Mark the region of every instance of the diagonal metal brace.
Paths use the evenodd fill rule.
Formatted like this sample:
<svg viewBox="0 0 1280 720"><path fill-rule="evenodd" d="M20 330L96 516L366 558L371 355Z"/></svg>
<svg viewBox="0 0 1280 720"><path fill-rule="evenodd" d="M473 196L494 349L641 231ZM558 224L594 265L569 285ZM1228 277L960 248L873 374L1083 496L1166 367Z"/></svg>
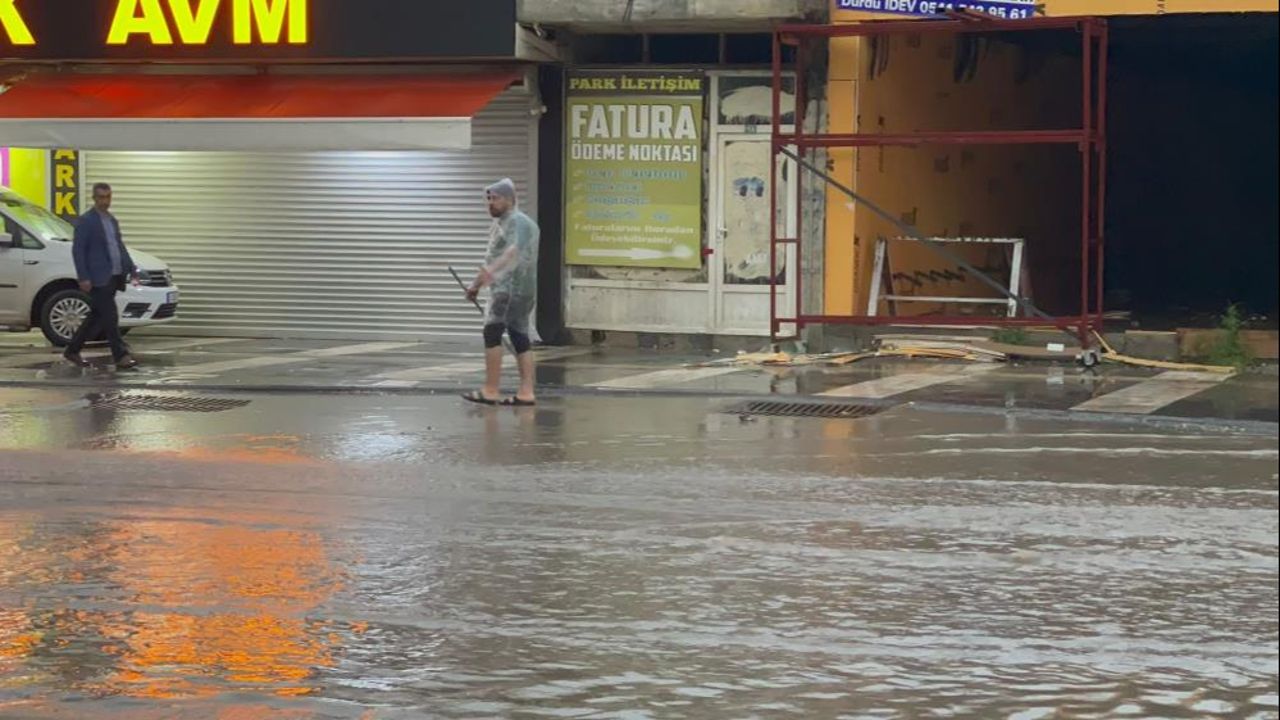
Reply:
<svg viewBox="0 0 1280 720"><path fill-rule="evenodd" d="M824 171L786 147L779 147L778 151L796 161L800 166L816 175L855 201L864 205L875 214L893 225L905 236L922 244L944 258L964 269L977 279L1037 317L1046 320L1052 325L1057 325L1053 317L1038 308L1027 298L1014 294L1004 285L947 249L943 244L935 242L925 237L919 230L895 217L874 203L844 185Z"/></svg>

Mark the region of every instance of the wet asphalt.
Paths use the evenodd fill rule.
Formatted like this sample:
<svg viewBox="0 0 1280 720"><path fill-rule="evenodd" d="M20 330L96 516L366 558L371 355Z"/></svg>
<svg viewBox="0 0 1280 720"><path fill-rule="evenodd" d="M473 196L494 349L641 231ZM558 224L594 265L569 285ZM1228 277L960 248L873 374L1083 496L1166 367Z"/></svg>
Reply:
<svg viewBox="0 0 1280 720"><path fill-rule="evenodd" d="M725 397L549 397L536 409L483 409L448 396L208 393L0 387L0 718L459 718L1278 717L1277 438L897 407L857 420L744 416ZM198 395L210 401L195 413L171 407Z"/></svg>
<svg viewBox="0 0 1280 720"><path fill-rule="evenodd" d="M86 354L95 365L85 370L68 365L35 334L0 335L0 388L98 389L188 388L203 391L248 391L308 393L394 393L408 395L452 394L474 387L480 378L480 348L474 339L448 338L430 342L346 342L331 340L269 340L226 338L185 338L137 333L128 337L142 366L130 372L115 372L99 347ZM1071 363L1007 363L978 374L956 373L966 365L918 360L869 360L843 366L748 366L703 372L697 365L726 361L733 353L682 353L601 347L539 348L537 378L540 392L547 395L611 394L674 396L810 397L869 382L944 371L954 373L946 382L904 387L891 402L995 409L1005 412L1069 412L1085 402L1154 385L1158 395L1162 371L1109 364L1097 369L1083 369ZM1274 363L1144 409L1147 416L1266 425L1265 433L1274 435L1280 416L1280 387ZM620 391L609 385L672 370L679 375ZM507 385L515 387L514 369L507 363Z"/></svg>

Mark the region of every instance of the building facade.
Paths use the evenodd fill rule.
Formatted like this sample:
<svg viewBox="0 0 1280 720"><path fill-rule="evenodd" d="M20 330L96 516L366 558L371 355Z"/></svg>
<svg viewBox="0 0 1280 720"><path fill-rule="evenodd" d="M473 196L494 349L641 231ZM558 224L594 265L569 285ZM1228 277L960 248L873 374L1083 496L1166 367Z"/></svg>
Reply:
<svg viewBox="0 0 1280 720"><path fill-rule="evenodd" d="M461 299L448 267L469 273L484 257L489 222L482 189L500 177L512 177L530 214L538 215L538 39L517 25L515 0L479 0L454 5L390 0L356 3L328 0L287 0L265 4L220 3L213 12L181 19L159 4L81 2L82 23L61 23L39 4L19 3L0 44L0 146L8 146L6 173L14 188L65 216L83 209L93 182L108 182L116 188L116 209L131 243L168 261L184 291L178 320L168 331L192 334L289 337L422 338L473 331L475 310Z"/></svg>
<svg viewBox="0 0 1280 720"><path fill-rule="evenodd" d="M70 29L23 2L0 36L0 167L4 183L68 216L80 210L92 182L112 182L131 241L171 262L185 292L178 332L233 335L422 338L473 331L474 309L460 302L448 268L472 269L484 250L486 222L480 189L495 178L510 175L543 231L537 327L549 342L585 341L605 335L769 337L773 318L794 313L835 318L873 313L919 319L948 314L982 318L1007 311L989 289L915 244L897 241L900 230L811 172L772 152L774 31L781 26L920 20L965 4L885 0L635 0L612 3L494 0L453 5L405 1L277 0L272 15L201 14L203 25L134 3L81 0L86 23ZM824 147L806 157L836 181L929 236L951 239L967 264L1012 284L1049 313L1192 313L1240 300L1265 313L1275 305L1276 2L1272 0L992 0L971 4L1014 25L1024 16L1099 16L1108 21L1105 105L1093 104L1105 165L1086 185L1072 145ZM1082 62L1076 38L1001 31L834 38L803 50L804 76L779 75L778 129L845 134L1066 129L1080 123ZM1084 187L1093 187L1100 201L1082 216ZM1017 240L1018 263L1010 244L964 243L968 239ZM796 51L783 45L777 60L792 68ZM771 234L796 241L773 254ZM1081 255L1103 280L1090 280Z"/></svg>
<svg viewBox="0 0 1280 720"><path fill-rule="evenodd" d="M563 238L558 276L544 279L543 305L562 302L558 325L581 342L599 334L650 337L666 335L763 337L768 334L770 277L786 277L787 268L770 268L768 253L771 189L770 151L772 30L785 22L825 22L825 3L788 0L753 2L651 2L581 4L527 0L521 4L521 20L543 30L559 47L563 65L544 75L543 94L551 111L544 126L544 195L558 191L561 218L542 217L544 231L558 221L553 234ZM773 216L784 225L799 216L799 199L791 195ZM783 113L792 118L794 110L784 101ZM795 170L787 168L784 184Z"/></svg>
<svg viewBox="0 0 1280 720"><path fill-rule="evenodd" d="M1146 328L1171 329L1174 322L1202 322L1232 302L1243 302L1256 313L1275 313L1277 212L1275 159L1277 3L1260 0L1131 0L1124 2L1057 0L1039 5L1021 1L974 3L1010 20L1007 33L937 33L831 39L828 87L831 133L984 132L1079 129L1084 102L1090 103L1101 150L1092 163L1097 206L1082 216L1081 148L1071 145L930 145L828 150L832 176L933 238L1016 238L1024 243L1020 277L1021 291L1054 316L1080 314L1083 289L1089 314L1131 317ZM898 230L836 189L828 188L822 296L808 312L830 315L895 314L923 319L942 315L1003 313L1003 307L928 301L874 302L872 293L927 297L995 297L990 290L916 242L894 242ZM1092 57L1102 87L1083 100L1081 39L1074 32L1018 33L1016 23L1033 15L1052 17L1094 16L1105 20L1105 53ZM908 19L909 5L836 0L832 23L853 24ZM955 250L1002 281L1013 271L1009 247L977 244ZM1081 288L1083 222L1089 222L1086 279ZM889 238L887 260L876 265L880 238Z"/></svg>

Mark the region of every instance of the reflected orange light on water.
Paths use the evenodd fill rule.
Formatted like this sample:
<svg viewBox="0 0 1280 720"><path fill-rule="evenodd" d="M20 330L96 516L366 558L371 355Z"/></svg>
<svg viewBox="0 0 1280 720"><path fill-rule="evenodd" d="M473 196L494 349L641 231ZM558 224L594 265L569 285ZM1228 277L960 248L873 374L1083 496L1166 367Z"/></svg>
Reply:
<svg viewBox="0 0 1280 720"><path fill-rule="evenodd" d="M0 610L0 675L12 669L16 661L28 655L40 642L43 635L32 628L25 612Z"/></svg>
<svg viewBox="0 0 1280 720"><path fill-rule="evenodd" d="M236 463L315 467L320 467L323 463L300 450L300 439L292 435L234 435L217 437L214 444L189 437L185 442L173 442L173 433L167 433L159 436L145 436L153 442L143 442L136 437L130 447L116 449L161 458L170 458L203 463Z"/></svg>
<svg viewBox="0 0 1280 720"><path fill-rule="evenodd" d="M118 520L41 527L22 535L16 524L0 521L0 568L61 567L56 577L44 578L75 588L78 597L69 608L48 597L30 607L0 609L0 690L26 686L33 677L65 667L94 667L70 682L69 690L97 697L196 699L231 693L248 693L290 697L312 693L317 671L334 665L334 651L354 630L307 617L343 586L343 576L316 531L298 527L298 517L260 511L232 514L193 510L166 510L163 519ZM220 710L218 717L296 717L242 705L239 716L234 706ZM25 580L0 572L0 585L23 588Z"/></svg>
<svg viewBox="0 0 1280 720"><path fill-rule="evenodd" d="M283 696L304 695L311 690L304 684L317 668L331 665L330 638L318 628L301 621L268 616L221 615L207 616L139 613L130 617L132 632L121 652L120 670L104 684L110 692L141 697L178 698L216 694L226 689L224 683L246 686L269 686L270 692Z"/></svg>
<svg viewBox="0 0 1280 720"><path fill-rule="evenodd" d="M277 695L297 695L309 692L305 682L317 668L332 665L329 631L318 623L308 623L303 617L339 589L341 583L317 532L288 529L251 527L243 523L227 524L165 520L121 524L110 543L114 547L112 580L131 593L137 605L182 608L188 612L134 613L127 620L133 628L122 648L119 674L107 683L114 690L134 695L171 697L220 691L222 683L268 687ZM253 524L267 524L258 516Z"/></svg>

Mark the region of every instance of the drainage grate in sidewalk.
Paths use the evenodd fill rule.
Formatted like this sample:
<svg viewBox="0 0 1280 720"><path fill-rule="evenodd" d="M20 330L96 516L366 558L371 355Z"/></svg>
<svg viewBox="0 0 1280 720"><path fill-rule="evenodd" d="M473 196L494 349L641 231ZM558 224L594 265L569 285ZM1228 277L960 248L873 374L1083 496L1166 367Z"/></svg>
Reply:
<svg viewBox="0 0 1280 720"><path fill-rule="evenodd" d="M867 417L885 411L887 406L846 403L793 401L750 401L728 408L723 412L731 414L781 417L801 417L839 419L847 419Z"/></svg>
<svg viewBox="0 0 1280 720"><path fill-rule="evenodd" d="M177 396L146 394L129 394L125 395L92 396L90 399L92 409L102 409L126 411L177 412L210 413L220 412L243 407L249 404L250 400L189 396Z"/></svg>

